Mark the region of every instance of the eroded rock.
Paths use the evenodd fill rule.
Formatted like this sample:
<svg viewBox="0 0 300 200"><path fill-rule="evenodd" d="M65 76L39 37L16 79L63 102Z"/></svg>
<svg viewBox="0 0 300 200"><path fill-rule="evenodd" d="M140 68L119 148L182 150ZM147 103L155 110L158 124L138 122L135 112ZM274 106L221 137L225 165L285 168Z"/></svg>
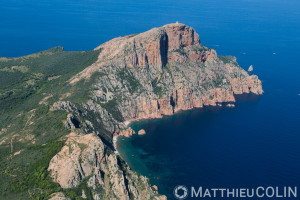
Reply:
<svg viewBox="0 0 300 200"><path fill-rule="evenodd" d="M92 192L94 199L150 199L155 197L160 198L160 195L153 189L152 189L148 179L130 170L127 164L105 146L99 137L93 134L81 135L76 135L75 133L71 133L61 151L51 159L48 169L54 181L59 183L62 188L70 188L78 186L80 184L86 184ZM82 197L86 197L84 190L81 195Z"/></svg>

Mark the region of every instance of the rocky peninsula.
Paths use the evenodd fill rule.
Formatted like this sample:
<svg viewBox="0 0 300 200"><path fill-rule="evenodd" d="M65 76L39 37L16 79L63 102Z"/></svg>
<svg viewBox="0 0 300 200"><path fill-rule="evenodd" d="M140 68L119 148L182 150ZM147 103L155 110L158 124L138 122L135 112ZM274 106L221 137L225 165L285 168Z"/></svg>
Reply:
<svg viewBox="0 0 300 200"><path fill-rule="evenodd" d="M261 82L256 75L250 75L238 65L236 58L231 56L218 56L216 51L202 45L198 34L194 29L184 24L174 23L150 30L146 32L113 39L99 46L88 54L96 56L84 62L90 64L70 73L58 73L45 76L43 90L37 92L35 98L39 98L31 108L31 112L19 114L26 120L19 134L24 134L25 142L42 145L51 141L45 139L49 133L45 131L41 134L35 135L30 132L40 118L34 118L38 109L44 109L48 116L60 113L64 134L57 134L56 140L63 141L63 144L51 158L48 162L47 171L50 180L60 185L54 190L47 189L51 199L69 199L73 194L82 198L103 199L165 199L166 197L159 194L159 188L152 187L147 178L134 172L115 152L113 137L121 135L128 137L136 133L127 126L129 122L143 119L160 118L166 115L171 115L179 111L192 109L210 105L215 106L221 103L227 103L231 106L235 101L235 94L252 93L259 95L263 93ZM59 47L35 55L31 60L46 56L60 55L66 52ZM10 138L17 137L15 130L8 133L5 140L1 137L1 143L9 145ZM41 187L33 186L30 190L38 188L42 191L47 190ZM137 133L142 136L146 132L142 130ZM13 125L11 124L6 126L6 132ZM48 117L42 120L52 120L56 119ZM3 58L0 62L9 62Z"/></svg>

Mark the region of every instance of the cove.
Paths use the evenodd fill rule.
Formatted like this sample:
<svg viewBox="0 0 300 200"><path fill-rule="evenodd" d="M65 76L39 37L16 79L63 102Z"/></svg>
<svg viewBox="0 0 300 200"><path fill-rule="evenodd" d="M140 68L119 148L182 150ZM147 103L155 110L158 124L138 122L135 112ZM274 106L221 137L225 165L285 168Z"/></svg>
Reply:
<svg viewBox="0 0 300 200"><path fill-rule="evenodd" d="M184 185L188 187L193 187L219 188L256 187L260 185L297 185L298 183L294 177L300 175L297 171L288 171L295 166L282 168L282 163L286 164L297 161L294 156L288 156L290 149L286 149L280 154L273 154L282 148L274 138L272 130L265 131L271 124L259 114L260 109L267 97L248 94L237 96L236 107L232 108L226 107L210 106L198 109L180 112L172 116L165 116L161 119L153 119L134 122L129 126L137 132L141 128L146 129L146 135L140 136L134 134L131 138L119 137L117 143L118 150L121 156L130 166L134 170L141 174L150 178L151 184L158 186L160 193L167 195L168 199L173 199L173 190L176 185ZM290 154L298 154L299 150ZM295 164L299 167L299 161Z"/></svg>

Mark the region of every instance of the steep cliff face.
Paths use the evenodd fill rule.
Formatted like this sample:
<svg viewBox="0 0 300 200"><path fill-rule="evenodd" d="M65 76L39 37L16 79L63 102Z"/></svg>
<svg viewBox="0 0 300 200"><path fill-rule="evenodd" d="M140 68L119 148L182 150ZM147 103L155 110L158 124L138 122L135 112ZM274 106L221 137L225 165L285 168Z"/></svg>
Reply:
<svg viewBox="0 0 300 200"><path fill-rule="evenodd" d="M146 178L131 171L129 167L113 152L112 135L122 135L129 137L136 132L127 127L127 122L140 119L153 118L159 118L165 115L171 115L176 112L225 102L231 103L235 102L234 94L252 93L257 94L263 94L261 82L256 75L249 76L247 72L238 65L235 58L230 56L218 56L215 50L207 48L201 44L199 36L194 29L183 24L175 23L152 29L144 33L116 38L99 46L94 50L101 51L96 62L75 75L68 80L68 87L73 93L69 95L63 95L51 106L50 111L62 110L68 113L65 123L66 128L71 129L73 133L69 135L65 145L57 155L52 158L48 169L53 179L63 188L69 188L78 187L85 183L94 199L106 198L121 199L138 199L165 198L152 189ZM80 103L72 103L71 97L82 92L77 88L84 83L89 83L87 100Z"/></svg>
<svg viewBox="0 0 300 200"><path fill-rule="evenodd" d="M250 93L263 94L261 82L256 75L249 76L237 63L235 57L225 56L218 56L215 50L202 46L198 35L194 29L183 24L175 23L152 29L144 33L117 38L107 42L96 48L102 50L98 58L98 61L75 76L69 82L74 85L80 80L88 80L91 76L97 72L101 76L95 81L96 92L94 91L93 101L99 101L103 104L114 101L116 107L120 112L125 120L133 120L145 118L161 117L163 115L170 115L177 111L189 109L206 105L214 105L218 102L235 102L234 94ZM106 91L112 91L111 95ZM110 95L110 99L106 98Z"/></svg>

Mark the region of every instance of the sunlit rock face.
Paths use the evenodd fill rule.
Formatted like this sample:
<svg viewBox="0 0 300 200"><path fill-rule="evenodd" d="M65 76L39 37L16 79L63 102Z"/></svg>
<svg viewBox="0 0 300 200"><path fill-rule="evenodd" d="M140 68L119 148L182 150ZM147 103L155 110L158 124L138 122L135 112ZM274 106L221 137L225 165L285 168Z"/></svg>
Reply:
<svg viewBox="0 0 300 200"><path fill-rule="evenodd" d="M177 23L164 25L163 27L155 28L143 33L113 39L103 44L96 48L102 50L96 63L82 71L70 80L72 85L82 79L88 79L96 72L100 73L104 75L95 82L95 86L102 92L101 88L105 87L114 92L110 97L116 100L117 106L125 120L129 120L147 118L157 118L163 115L170 115L177 111L189 109L206 105L215 105L219 102L235 102L234 94L250 93L263 94L261 82L256 75L249 76L247 72L238 65L235 58L230 56L218 56L215 50L202 46L198 35L194 29L183 24Z"/></svg>

